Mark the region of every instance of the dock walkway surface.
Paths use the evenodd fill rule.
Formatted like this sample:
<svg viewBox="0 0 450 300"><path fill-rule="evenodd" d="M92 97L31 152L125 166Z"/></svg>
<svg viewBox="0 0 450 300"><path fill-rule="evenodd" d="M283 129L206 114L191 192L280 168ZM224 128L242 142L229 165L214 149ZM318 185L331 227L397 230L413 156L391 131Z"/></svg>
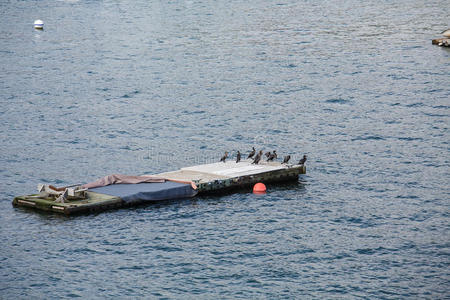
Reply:
<svg viewBox="0 0 450 300"><path fill-rule="evenodd" d="M14 197L12 205L23 207L29 207L40 210L51 211L66 214L87 213L135 205L140 203L193 197L198 194L211 193L236 188L242 188L260 182L266 183L297 180L299 175L307 173L304 165L282 164L278 162L262 162L253 165L251 160L245 160L238 163L231 161L200 165L182 168L176 171L154 174L168 180L163 183L115 184L107 186L89 189L85 192L85 197L81 199L69 199L63 202L56 202L54 197L42 197L38 194Z"/></svg>

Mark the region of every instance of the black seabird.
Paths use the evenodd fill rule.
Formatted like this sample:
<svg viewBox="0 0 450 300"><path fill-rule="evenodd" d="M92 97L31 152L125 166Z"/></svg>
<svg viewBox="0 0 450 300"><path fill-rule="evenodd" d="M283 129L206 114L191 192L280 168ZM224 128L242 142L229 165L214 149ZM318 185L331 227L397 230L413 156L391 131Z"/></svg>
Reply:
<svg viewBox="0 0 450 300"><path fill-rule="evenodd" d="M288 162L290 159L291 158L290 155L286 155L288 156L285 156L283 161L282 164L288 163Z"/></svg>
<svg viewBox="0 0 450 300"><path fill-rule="evenodd" d="M255 154L256 151L254 147L252 147L252 150L248 156L247 159L252 158Z"/></svg>
<svg viewBox="0 0 450 300"><path fill-rule="evenodd" d="M273 161L276 157L276 153L271 153L268 158L267 161Z"/></svg>
<svg viewBox="0 0 450 300"><path fill-rule="evenodd" d="M261 159L262 154L262 150L261 149L257 155L256 155L254 160L252 164L258 164Z"/></svg>
<svg viewBox="0 0 450 300"><path fill-rule="evenodd" d="M304 157L300 160L298 164L300 165L304 165L307 159L307 156L305 155L302 156Z"/></svg>
<svg viewBox="0 0 450 300"><path fill-rule="evenodd" d="M236 163L239 163L240 159L241 161L241 156L240 151L237 151L237 154Z"/></svg>
<svg viewBox="0 0 450 300"><path fill-rule="evenodd" d="M224 156L219 160L222 161L225 163L225 161L228 156L228 152L225 152Z"/></svg>
<svg viewBox="0 0 450 300"><path fill-rule="evenodd" d="M270 150L269 152L266 152L265 155L268 159L269 158L271 154Z"/></svg>
<svg viewBox="0 0 450 300"><path fill-rule="evenodd" d="M274 159L277 159L277 154L275 149L273 152Z"/></svg>

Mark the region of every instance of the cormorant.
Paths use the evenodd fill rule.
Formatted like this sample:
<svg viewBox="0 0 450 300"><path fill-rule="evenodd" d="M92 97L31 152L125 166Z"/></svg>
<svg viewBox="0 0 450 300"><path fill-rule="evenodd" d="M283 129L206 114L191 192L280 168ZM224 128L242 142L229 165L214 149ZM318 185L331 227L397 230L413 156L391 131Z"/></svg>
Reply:
<svg viewBox="0 0 450 300"><path fill-rule="evenodd" d="M254 160L252 164L258 164L261 159L262 154L263 154L261 149L257 155L256 155Z"/></svg>
<svg viewBox="0 0 450 300"><path fill-rule="evenodd" d="M304 157L300 160L298 164L300 165L304 165L307 159L307 156L305 155L302 156Z"/></svg>
<svg viewBox="0 0 450 300"><path fill-rule="evenodd" d="M276 153L271 153L268 158L267 161L273 161L276 157Z"/></svg>
<svg viewBox="0 0 450 300"><path fill-rule="evenodd" d="M252 147L252 150L248 156L247 159L252 158L255 154L256 151L254 147Z"/></svg>
<svg viewBox="0 0 450 300"><path fill-rule="evenodd" d="M290 159L291 158L290 155L286 155L288 156L285 156L283 161L282 164L288 163L288 162Z"/></svg>
<svg viewBox="0 0 450 300"><path fill-rule="evenodd" d="M228 156L228 152L225 152L224 156L219 160L222 161L225 163L225 161Z"/></svg>
<svg viewBox="0 0 450 300"><path fill-rule="evenodd" d="M236 163L239 163L240 159L241 161L241 156L240 151L237 151L237 154Z"/></svg>

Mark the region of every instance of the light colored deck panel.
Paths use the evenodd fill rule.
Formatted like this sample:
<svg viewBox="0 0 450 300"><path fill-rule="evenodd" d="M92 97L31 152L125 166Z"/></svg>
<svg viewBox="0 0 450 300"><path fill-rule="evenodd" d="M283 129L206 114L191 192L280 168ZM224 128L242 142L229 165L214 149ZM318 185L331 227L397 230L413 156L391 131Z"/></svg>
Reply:
<svg viewBox="0 0 450 300"><path fill-rule="evenodd" d="M196 181L205 182L221 179L226 179L230 177L220 175L204 173L195 171L181 169L181 170L156 174L156 176L166 178L170 180L192 181Z"/></svg>
<svg viewBox="0 0 450 300"><path fill-rule="evenodd" d="M246 161L237 163L234 161L229 161L224 163L222 162L215 163L195 166L183 168L180 170L185 171L198 172L206 174L210 174L218 176L224 176L227 178L232 178L236 177L253 175L261 173L284 169L287 167L278 163L262 163L257 165L253 164L252 165L250 161Z"/></svg>

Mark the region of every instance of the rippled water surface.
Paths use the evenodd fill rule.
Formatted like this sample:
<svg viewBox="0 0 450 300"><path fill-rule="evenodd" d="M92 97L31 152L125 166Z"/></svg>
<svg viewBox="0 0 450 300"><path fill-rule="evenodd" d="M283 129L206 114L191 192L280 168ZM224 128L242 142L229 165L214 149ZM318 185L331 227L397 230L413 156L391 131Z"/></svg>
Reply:
<svg viewBox="0 0 450 300"><path fill-rule="evenodd" d="M430 298L434 299L450 297L450 226L449 222L450 168L450 51L430 44L448 24L449 1L120 1L1 1L0 6L0 136L0 299L67 298L255 298ZM86 182L111 173L138 174L174 170L184 166L217 160L225 150L247 152L253 146L292 155L294 160L308 154L307 174L300 176L298 183L270 186L267 195L252 195L248 189L230 194L201 197L75 217L65 217L12 208L12 197L33 192L38 182L62 185ZM38 17L45 21L45 31L36 31L31 26Z"/></svg>

